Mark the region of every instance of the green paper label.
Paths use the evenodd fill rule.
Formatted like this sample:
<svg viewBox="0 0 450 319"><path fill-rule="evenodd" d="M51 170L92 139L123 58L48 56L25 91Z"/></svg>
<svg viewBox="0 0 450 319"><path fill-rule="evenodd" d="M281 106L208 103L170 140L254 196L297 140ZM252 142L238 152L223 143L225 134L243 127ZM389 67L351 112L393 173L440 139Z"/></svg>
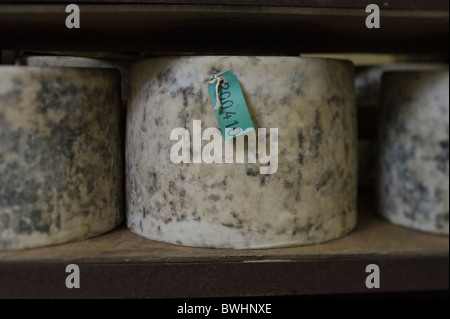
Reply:
<svg viewBox="0 0 450 319"><path fill-rule="evenodd" d="M228 140L247 133L254 131L254 126L245 101L239 81L236 75L228 71L221 74L220 77L224 77L226 79L225 83L219 86L218 90L221 106L219 110L215 110L216 117L217 117L224 140ZM208 86L211 98L213 102L213 107L215 107L217 102L216 93L216 82Z"/></svg>

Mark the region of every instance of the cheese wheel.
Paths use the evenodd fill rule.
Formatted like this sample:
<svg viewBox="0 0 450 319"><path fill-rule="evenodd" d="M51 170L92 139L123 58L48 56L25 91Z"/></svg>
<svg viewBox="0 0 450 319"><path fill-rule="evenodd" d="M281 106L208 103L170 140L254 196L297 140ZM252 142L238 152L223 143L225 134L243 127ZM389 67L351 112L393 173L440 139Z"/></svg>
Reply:
<svg viewBox="0 0 450 319"><path fill-rule="evenodd" d="M0 68L0 250L18 249L58 244L93 237L111 230L120 224L124 216L122 139L120 135L120 74L115 70L99 69L49 68L13 66Z"/></svg>
<svg viewBox="0 0 450 319"><path fill-rule="evenodd" d="M377 184L380 207L380 213L392 223L414 229L439 234L448 235L449 231L449 76L448 69L444 71L387 73L383 78L382 91L382 112L380 130L378 165L380 169Z"/></svg>
<svg viewBox="0 0 450 319"><path fill-rule="evenodd" d="M438 70L442 69L443 65L438 63L394 63L381 65L361 66L355 68L355 83L358 112L362 116L359 124L364 125L362 137L360 136L358 157L359 175L359 185L365 187L374 187L376 183L376 157L375 155L377 147L376 138L377 122L376 124L379 108L382 77L385 72Z"/></svg>
<svg viewBox="0 0 450 319"><path fill-rule="evenodd" d="M223 248L261 248L320 243L343 236L352 230L356 224L357 162L357 141L353 65L344 61L290 57L205 57L167 57L145 60L134 65L130 81L131 93L127 119L126 153L127 195L127 225L134 232L151 239L188 246ZM218 124L207 83L211 75L229 71L237 75L256 130L265 128L270 145L277 142L278 152L274 153L271 164L278 160L276 172L264 175L262 157L251 163L247 158L250 152L235 145L233 162L225 164L225 152L220 161L208 164L208 141L203 141L201 153L196 152L193 145L199 142L194 129L195 121L201 121L201 133L208 136L210 128L217 131ZM186 128L186 145L192 144L190 163L173 163L170 155L176 143L182 143L182 139L170 140L171 134L175 128ZM193 163L194 158L201 156L201 163ZM243 164L236 161L240 155L245 159ZM236 140L248 139L240 135ZM219 136L225 150L223 138ZM277 129L273 136L271 129Z"/></svg>

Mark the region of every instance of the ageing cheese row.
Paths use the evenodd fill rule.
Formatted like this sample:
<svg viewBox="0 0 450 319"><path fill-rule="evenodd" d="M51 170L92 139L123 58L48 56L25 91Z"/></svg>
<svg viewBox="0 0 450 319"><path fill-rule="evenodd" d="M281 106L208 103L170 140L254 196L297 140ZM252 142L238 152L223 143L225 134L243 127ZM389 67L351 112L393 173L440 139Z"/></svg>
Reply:
<svg viewBox="0 0 450 319"><path fill-rule="evenodd" d="M355 95L354 67L350 62L328 59L289 57L246 57L205 56L153 58L133 63L130 71L127 63L102 61L80 58L32 57L20 60L21 65L0 67L0 250L19 249L58 244L97 236L115 228L125 219L131 231L151 239L182 245L217 248L262 248L321 243L347 235L357 224L358 148L356 97L365 93L359 84ZM375 154L378 202L380 214L396 224L439 234L448 234L449 190L448 142L449 136L448 68L437 67L428 70L395 72L376 76L380 108L379 143ZM255 129L254 136L242 136L223 142L207 83L212 75L230 71L237 76ZM199 162L173 161L175 143L186 146L187 158L201 158ZM264 147L277 164L274 172L264 174L260 167L268 166L259 150Z"/></svg>

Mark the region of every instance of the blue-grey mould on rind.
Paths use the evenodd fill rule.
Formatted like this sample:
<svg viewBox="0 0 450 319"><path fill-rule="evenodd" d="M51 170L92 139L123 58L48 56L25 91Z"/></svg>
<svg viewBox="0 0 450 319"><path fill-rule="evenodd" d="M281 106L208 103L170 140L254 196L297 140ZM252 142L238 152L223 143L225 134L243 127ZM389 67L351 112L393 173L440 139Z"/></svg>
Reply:
<svg viewBox="0 0 450 319"><path fill-rule="evenodd" d="M448 68L441 71L404 72L388 73L383 77L382 96L382 111L380 119L377 193L380 205L379 209L382 216L395 224L427 232L444 235L449 235L449 77Z"/></svg>
<svg viewBox="0 0 450 319"><path fill-rule="evenodd" d="M79 240L99 235L113 229L121 223L124 215L122 139L120 135L120 75L116 70L93 69L18 67L0 67L0 250L18 249L50 245Z"/></svg>

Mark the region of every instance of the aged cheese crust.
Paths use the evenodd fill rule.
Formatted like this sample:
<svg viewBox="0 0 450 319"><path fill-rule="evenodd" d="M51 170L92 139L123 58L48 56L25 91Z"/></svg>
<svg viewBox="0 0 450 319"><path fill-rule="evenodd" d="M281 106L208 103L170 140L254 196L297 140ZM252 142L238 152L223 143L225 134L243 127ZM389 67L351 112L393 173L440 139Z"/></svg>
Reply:
<svg viewBox="0 0 450 319"><path fill-rule="evenodd" d="M127 119L126 162L127 172L127 224L132 231L148 238L182 245L224 248L258 248L319 243L340 237L352 230L356 222L357 157L356 118L352 64L341 61L279 57L184 57L180 58L159 58L141 62L133 67L131 79L131 97ZM228 70L238 75L250 113L256 128L278 128L278 171L272 175L259 175L259 164L218 163L206 164L175 164L170 161L169 154L173 143L169 138L172 129L183 126L192 131L193 120L201 120L203 128L218 127L206 83L211 75Z"/></svg>
<svg viewBox="0 0 450 319"><path fill-rule="evenodd" d="M38 68L37 67L0 67L0 249L18 249L64 243L96 236L115 228L123 219L123 188L121 142L119 131L120 111L120 102L117 90L120 86L119 72L104 69Z"/></svg>
<svg viewBox="0 0 450 319"><path fill-rule="evenodd" d="M121 73L121 97L123 106L125 107L128 100L129 90L129 73L130 63L125 60L114 60L96 59L80 57L66 56L26 56L20 58L16 61L16 65L23 65L35 67L61 67L94 68L117 68Z"/></svg>
<svg viewBox="0 0 450 319"><path fill-rule="evenodd" d="M380 150L378 162L380 168L378 186L378 190L381 214L395 224L419 230L440 234L449 234L449 82L448 69L440 72L416 72L388 73L383 79L382 93L383 119L380 129Z"/></svg>
<svg viewBox="0 0 450 319"><path fill-rule="evenodd" d="M429 71L442 69L443 64L421 63L397 63L391 64L365 66L360 66L355 68L355 84L357 104L359 108L359 112L363 111L373 113L374 116L373 121L377 120L375 116L379 113L381 84L383 74L387 72L412 71ZM374 187L376 182L376 160L377 144L375 140L361 140L360 138L358 155L359 161L359 178L360 186L365 186Z"/></svg>

